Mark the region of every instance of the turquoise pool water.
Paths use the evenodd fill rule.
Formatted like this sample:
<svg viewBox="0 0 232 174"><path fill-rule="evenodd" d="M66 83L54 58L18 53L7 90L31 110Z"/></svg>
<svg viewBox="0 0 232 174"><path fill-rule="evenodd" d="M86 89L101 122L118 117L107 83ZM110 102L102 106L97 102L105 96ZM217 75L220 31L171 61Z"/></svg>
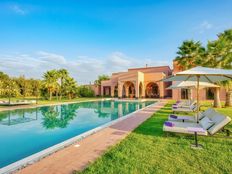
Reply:
<svg viewBox="0 0 232 174"><path fill-rule="evenodd" d="M95 102L88 102L42 107L30 109L23 109L10 111L0 112L0 168L10 164L33 154L59 143L109 122L118 118L126 115L134 111L154 103L152 101L139 103L135 102L100 101Z"/></svg>

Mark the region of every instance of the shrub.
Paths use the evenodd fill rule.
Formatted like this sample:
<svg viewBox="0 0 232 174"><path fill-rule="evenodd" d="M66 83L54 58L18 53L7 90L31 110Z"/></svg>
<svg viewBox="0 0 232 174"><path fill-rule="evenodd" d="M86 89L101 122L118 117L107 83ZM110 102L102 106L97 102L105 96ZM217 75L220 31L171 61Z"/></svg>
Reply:
<svg viewBox="0 0 232 174"><path fill-rule="evenodd" d="M94 97L94 92L90 87L84 86L79 86L78 89L78 96L81 97Z"/></svg>

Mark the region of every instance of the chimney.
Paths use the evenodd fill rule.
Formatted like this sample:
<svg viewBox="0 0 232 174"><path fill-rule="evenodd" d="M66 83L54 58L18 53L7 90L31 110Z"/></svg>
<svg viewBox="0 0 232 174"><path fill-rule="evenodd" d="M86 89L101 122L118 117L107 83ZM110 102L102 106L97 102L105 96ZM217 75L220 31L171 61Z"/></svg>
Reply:
<svg viewBox="0 0 232 174"><path fill-rule="evenodd" d="M148 66L148 64L146 64L146 69Z"/></svg>

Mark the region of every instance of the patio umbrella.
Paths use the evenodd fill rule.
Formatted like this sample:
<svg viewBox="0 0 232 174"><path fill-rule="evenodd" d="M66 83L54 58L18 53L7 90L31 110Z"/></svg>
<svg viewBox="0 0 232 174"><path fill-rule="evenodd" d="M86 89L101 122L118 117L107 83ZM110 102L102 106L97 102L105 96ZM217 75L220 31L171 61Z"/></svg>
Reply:
<svg viewBox="0 0 232 174"><path fill-rule="evenodd" d="M183 82L179 82L170 86L167 88L165 89L188 89L197 88L197 82L195 81L181 81ZM216 88L221 86L217 85L216 85L212 83L204 82L199 82L199 88L207 88L209 87Z"/></svg>
<svg viewBox="0 0 232 174"><path fill-rule="evenodd" d="M186 89L190 90L198 88L197 87L197 82L195 81L181 81L183 82L179 82L170 86L167 88L165 89ZM199 87L200 89L207 88L218 88L221 86L212 83L204 82L199 82ZM188 92L188 96L190 95L189 99L191 100L191 93Z"/></svg>
<svg viewBox="0 0 232 174"><path fill-rule="evenodd" d="M229 80L232 80L232 70L219 69L215 68L210 68L198 66L198 67L193 68L188 70L177 73L176 74L176 75L163 80L164 81L187 81L194 82L194 80L197 84L196 89L197 87L197 123L199 120L199 94L200 82L205 82L212 83Z"/></svg>

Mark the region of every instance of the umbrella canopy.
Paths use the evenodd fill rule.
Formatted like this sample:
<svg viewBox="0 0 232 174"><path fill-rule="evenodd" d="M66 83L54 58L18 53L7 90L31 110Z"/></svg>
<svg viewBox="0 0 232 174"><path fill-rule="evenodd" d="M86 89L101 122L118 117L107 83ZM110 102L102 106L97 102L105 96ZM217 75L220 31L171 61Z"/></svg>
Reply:
<svg viewBox="0 0 232 174"><path fill-rule="evenodd" d="M179 82L175 84L174 84L167 88L165 89L186 89L197 88L197 82L195 81L181 81L183 82ZM208 87L216 88L221 87L212 83L204 82L199 82L199 88L210 88Z"/></svg>
<svg viewBox="0 0 232 174"><path fill-rule="evenodd" d="M163 80L164 81L198 81L198 77L200 82L206 82L213 83L222 81L231 80L232 78L232 70L228 70L222 69L213 68L201 67L199 66L188 70L176 73L176 76L172 76L168 78Z"/></svg>
<svg viewBox="0 0 232 174"><path fill-rule="evenodd" d="M210 68L198 66L198 67L193 68L188 70L176 73L176 75L163 80L164 81L196 81L197 83L197 122L199 122L199 94L200 82L207 82L212 83L229 80L232 80L232 70L219 69L215 68Z"/></svg>

